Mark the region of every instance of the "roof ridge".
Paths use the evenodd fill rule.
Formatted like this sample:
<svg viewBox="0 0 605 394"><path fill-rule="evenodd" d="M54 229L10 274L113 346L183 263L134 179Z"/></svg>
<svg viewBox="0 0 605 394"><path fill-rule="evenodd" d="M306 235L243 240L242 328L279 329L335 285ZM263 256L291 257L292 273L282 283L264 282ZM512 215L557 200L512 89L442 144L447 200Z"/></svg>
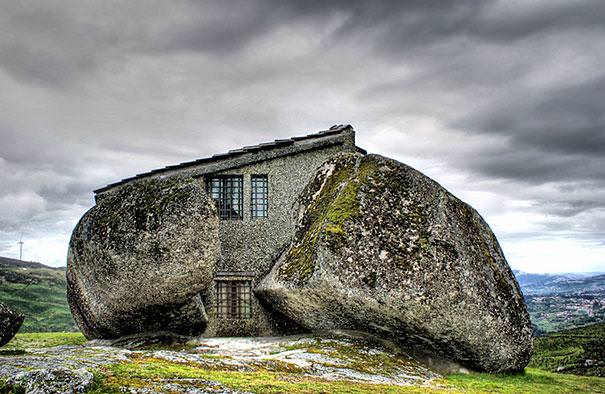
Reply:
<svg viewBox="0 0 605 394"><path fill-rule="evenodd" d="M182 162L178 164L174 164L144 172L135 175L107 185L93 191L96 194L128 182L145 177L168 171L224 159L238 156L247 153L257 152L266 149L270 149L292 145L297 142L311 139L324 137L332 135L336 135L348 130L354 130L350 124L339 124L332 126L328 129L305 135L283 139L276 139L271 142L265 142L240 148L230 150L224 153L219 153L208 157Z"/></svg>

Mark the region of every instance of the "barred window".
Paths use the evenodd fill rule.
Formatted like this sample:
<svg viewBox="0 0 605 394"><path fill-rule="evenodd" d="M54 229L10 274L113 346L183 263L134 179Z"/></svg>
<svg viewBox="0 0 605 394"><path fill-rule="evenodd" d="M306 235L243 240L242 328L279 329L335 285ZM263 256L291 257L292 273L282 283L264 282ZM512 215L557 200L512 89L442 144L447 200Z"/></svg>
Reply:
<svg viewBox="0 0 605 394"><path fill-rule="evenodd" d="M243 177L241 176L215 176L210 179L208 183L208 190L212 198L216 201L219 213L219 217L222 219L243 219Z"/></svg>
<svg viewBox="0 0 605 394"><path fill-rule="evenodd" d="M267 175L251 175L251 218L266 218L268 215L268 180Z"/></svg>
<svg viewBox="0 0 605 394"><path fill-rule="evenodd" d="M251 318L251 280L220 280L216 279L217 303L217 317L221 319L247 319Z"/></svg>

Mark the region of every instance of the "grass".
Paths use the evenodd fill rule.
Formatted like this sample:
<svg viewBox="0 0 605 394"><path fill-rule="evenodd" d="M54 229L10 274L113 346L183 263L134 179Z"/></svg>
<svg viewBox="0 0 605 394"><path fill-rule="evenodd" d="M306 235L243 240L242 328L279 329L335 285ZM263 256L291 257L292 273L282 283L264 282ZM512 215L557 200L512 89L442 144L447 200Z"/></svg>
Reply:
<svg viewBox="0 0 605 394"><path fill-rule="evenodd" d="M44 269L38 270L32 269L27 272L27 278L24 273L18 272L23 278L17 279L23 281L27 280L39 282L31 284L25 283L4 282L0 281L0 301L12 308L19 311L25 315L25 320L19 332L43 332L78 331L67 302L65 280L57 277L37 277L42 275L39 271L45 271ZM0 267L0 273L7 276L10 270ZM57 273L52 272L55 276L64 275L61 271Z"/></svg>
<svg viewBox="0 0 605 394"><path fill-rule="evenodd" d="M5 381L1 380L0 381L0 394L25 394L26 392L24 388L20 386L15 386L11 385L11 386L7 385Z"/></svg>
<svg viewBox="0 0 605 394"><path fill-rule="evenodd" d="M101 394L118 392L120 386L143 387L160 390L167 380L176 381L183 379L197 380L195 384L198 388L204 388L209 382L218 382L225 387L257 393L287 393L292 394L317 393L483 393L605 393L605 379L596 377L587 377L552 373L535 369L529 369L523 374L510 375L472 374L457 374L447 376L437 381L435 387L414 387L339 381L329 381L297 374L262 371L246 372L209 370L186 364L178 364L160 360L142 358L129 363L111 365L104 371L105 375L91 393Z"/></svg>
<svg viewBox="0 0 605 394"><path fill-rule="evenodd" d="M228 388L259 393L286 393L291 394L314 393L453 393L553 393L561 394L570 393L605 393L605 378L556 373L532 367L521 374L485 374L477 373L448 375L436 381L433 387L413 387L341 381L331 381L305 376L300 370L267 370L259 367L251 371L225 370L201 367L195 364L180 363L139 356L128 361L107 366L95 374L94 384L89 394L107 394L120 393L120 386L156 388L160 391L167 381L177 382L183 379L195 379L186 383L202 388L207 387L210 382L217 382ZM79 333L20 333L1 350L12 352L25 351L29 348L38 348L62 345L79 345L87 340ZM539 365L547 355L558 352L539 343L536 347L536 356L530 365ZM586 336L588 340L588 333L597 336L602 335L604 327L588 327L584 329L572 330L576 337ZM0 380L0 394L14 394L6 388ZM348 357L348 350L338 347L337 351Z"/></svg>
<svg viewBox="0 0 605 394"><path fill-rule="evenodd" d="M224 386L229 388L257 393L288 393L292 394L307 393L411 393L439 392L435 389L429 390L419 387L411 387L405 388L398 386L380 385L339 381L329 381L291 373L270 372L261 370L251 372L223 371L200 368L194 365L173 363L161 360L143 358L134 360L130 363L115 364L107 367L104 380L91 393L116 393L120 386L145 387L160 389L167 379L175 381L182 379L197 379L196 385L200 388L208 386L208 382L218 382Z"/></svg>
<svg viewBox="0 0 605 394"><path fill-rule="evenodd" d="M475 393L538 393L550 394L555 393L559 394L568 393L605 393L605 378L589 377L554 373L531 368L527 368L524 374L480 374L476 373L448 375L442 382L462 392Z"/></svg>
<svg viewBox="0 0 605 394"><path fill-rule="evenodd" d="M285 350L295 350L302 349L309 353L322 354L338 360L352 369L359 372L370 374L380 374L388 376L393 374L408 367L416 364L416 362L405 357L391 353L381 352L368 353L364 351L367 348L363 342L351 344L334 341L327 341L317 338L315 344L302 343L286 346Z"/></svg>
<svg viewBox="0 0 605 394"><path fill-rule="evenodd" d="M605 364L598 364L598 360L602 363L605 361L605 323L600 323L551 334L545 337L536 338L534 342L534 355L529 366L549 371L566 372L581 375L588 375L605 377ZM593 362L586 362L593 359Z"/></svg>
<svg viewBox="0 0 605 394"><path fill-rule="evenodd" d="M80 345L85 343L86 339L81 333L61 332L55 332L53 333L19 333L6 345L0 349L0 355L23 354L27 352L27 349L44 348L65 345Z"/></svg>

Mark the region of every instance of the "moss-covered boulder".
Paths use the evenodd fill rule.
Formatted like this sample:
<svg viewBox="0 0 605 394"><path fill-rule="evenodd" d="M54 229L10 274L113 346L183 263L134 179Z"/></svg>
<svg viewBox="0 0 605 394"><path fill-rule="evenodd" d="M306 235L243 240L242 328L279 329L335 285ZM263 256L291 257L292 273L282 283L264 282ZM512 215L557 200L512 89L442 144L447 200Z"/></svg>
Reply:
<svg viewBox="0 0 605 394"><path fill-rule="evenodd" d="M205 330L207 319L200 293L205 294L211 286L219 255L218 218L215 206L201 184L195 181L176 178L143 180L125 185L100 199L83 217L74 229L69 246L67 266L68 298L72 313L81 330L87 338L113 338L136 333L162 330L185 334L195 334Z"/></svg>
<svg viewBox="0 0 605 394"><path fill-rule="evenodd" d="M6 305L0 302L0 347L8 343L15 335L18 331L22 324L24 320L24 315L18 312L13 310Z"/></svg>
<svg viewBox="0 0 605 394"><path fill-rule="evenodd" d="M421 351L442 356L474 369L493 372L521 370L528 363L532 348L530 320L518 285L490 228L474 209L451 194L434 181L406 165L377 155L345 154L325 162L299 199L298 225L292 244L279 259L270 273L259 285L255 292L275 308L308 329L351 329L371 332Z"/></svg>

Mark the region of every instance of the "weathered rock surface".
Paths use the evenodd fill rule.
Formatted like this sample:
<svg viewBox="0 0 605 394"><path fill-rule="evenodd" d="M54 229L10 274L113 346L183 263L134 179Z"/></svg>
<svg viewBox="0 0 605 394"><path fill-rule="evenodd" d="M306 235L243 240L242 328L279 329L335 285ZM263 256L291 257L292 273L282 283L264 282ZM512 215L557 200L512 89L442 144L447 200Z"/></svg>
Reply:
<svg viewBox="0 0 605 394"><path fill-rule="evenodd" d="M18 331L22 324L24 320L24 316L20 313L13 310L4 304L0 302L0 347L8 343L14 336Z"/></svg>
<svg viewBox="0 0 605 394"><path fill-rule="evenodd" d="M59 346L47 348L32 348L22 349L24 354L7 356L0 354L0 380L7 380L8 386L22 386L26 393L46 393L67 394L84 392L91 387L93 372L101 375L110 371L112 365L133 366L142 362L155 364L176 371L183 367L193 367L201 371L233 371L258 374L258 379L266 378L266 372L283 374L287 380L308 382L309 377L330 381L341 381L383 384L396 386L409 385L425 387L433 387L440 375L411 357L393 344L361 333L349 332L334 332L321 334L277 337L233 338L189 338L188 342L173 346L150 342L148 348L136 346L133 350L116 347L116 340L94 340L78 346ZM235 394L243 392L230 387L230 377L225 381L217 381L201 376L180 376L177 372L169 378L143 374L133 381L121 379L117 383L121 392L130 393L222 393ZM141 340L146 341L150 336L142 336Z"/></svg>
<svg viewBox="0 0 605 394"><path fill-rule="evenodd" d="M163 330L186 334L197 334L205 328L207 318L202 301L197 294L210 288L219 254L218 219L215 206L199 183L177 178L164 179L151 179L126 185L112 194L103 198L84 215L74 230L69 246L67 267L68 297L73 316L87 338L114 338L134 333Z"/></svg>
<svg viewBox="0 0 605 394"><path fill-rule="evenodd" d="M20 372L9 378L5 384L9 387L21 387L27 394L62 394L66 393L75 394L73 393L82 394L86 392L93 382L93 374L83 368L74 370L63 367L54 367L47 369Z"/></svg>
<svg viewBox="0 0 605 394"><path fill-rule="evenodd" d="M532 348L530 320L518 285L490 228L475 210L448 192L434 181L404 164L377 155L344 154L328 161L318 171L315 178L299 198L298 225L292 244L255 291L278 310L308 329L350 329L371 332L425 352L444 356L474 369L494 372L521 370L528 363Z"/></svg>

